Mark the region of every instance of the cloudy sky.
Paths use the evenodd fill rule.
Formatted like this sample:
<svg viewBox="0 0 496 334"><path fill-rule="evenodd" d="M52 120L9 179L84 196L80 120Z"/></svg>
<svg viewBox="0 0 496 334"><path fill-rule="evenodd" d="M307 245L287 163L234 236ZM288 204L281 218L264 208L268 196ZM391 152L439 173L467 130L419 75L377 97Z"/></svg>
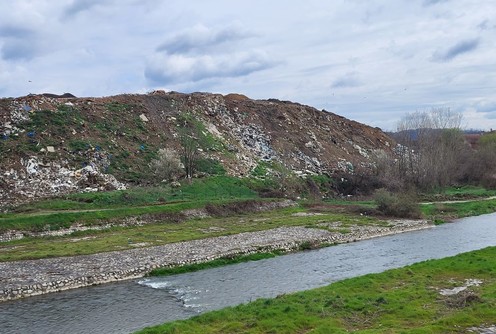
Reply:
<svg viewBox="0 0 496 334"><path fill-rule="evenodd" d="M226 94L234 91L256 99L275 98L303 103L387 130L395 129L397 121L406 113L438 107L447 107L463 113L465 128L496 129L496 2L492 0L327 0L284 1L237 0L27 0L5 1L0 1L0 97L14 97L43 92L59 93L70 92L77 96L105 96L123 93L144 93L156 89L173 90L183 92L201 91Z"/></svg>

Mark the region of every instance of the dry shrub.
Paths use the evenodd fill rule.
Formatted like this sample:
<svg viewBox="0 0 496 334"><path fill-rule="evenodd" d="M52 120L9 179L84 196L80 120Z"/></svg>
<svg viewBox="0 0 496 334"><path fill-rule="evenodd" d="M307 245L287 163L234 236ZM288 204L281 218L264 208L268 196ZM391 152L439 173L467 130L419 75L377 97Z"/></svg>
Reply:
<svg viewBox="0 0 496 334"><path fill-rule="evenodd" d="M463 308L468 306L474 303L478 303L482 301L480 297L476 292L468 290L465 290L461 292L454 295L448 296L445 300L445 304L450 308Z"/></svg>
<svg viewBox="0 0 496 334"><path fill-rule="evenodd" d="M420 209L415 196L411 194L395 194L391 193L384 189L378 189L374 195L374 199L377 205L377 210L388 216L403 218L420 218L421 214Z"/></svg>
<svg viewBox="0 0 496 334"><path fill-rule="evenodd" d="M209 215L213 216L222 217L253 212L256 212L260 210L260 202L253 200L244 201L222 204L212 204L210 203L205 206L205 209Z"/></svg>
<svg viewBox="0 0 496 334"><path fill-rule="evenodd" d="M183 173L183 167L178 154L175 150L169 148L165 148L159 150L157 154L157 159L152 160L149 166L152 170L155 176L159 178L160 180L171 181L175 180L180 177Z"/></svg>
<svg viewBox="0 0 496 334"><path fill-rule="evenodd" d="M151 213L142 215L143 216L140 217L146 221L154 223L159 222L166 222L177 223L181 222L185 220L185 215L180 212L159 212L155 213Z"/></svg>

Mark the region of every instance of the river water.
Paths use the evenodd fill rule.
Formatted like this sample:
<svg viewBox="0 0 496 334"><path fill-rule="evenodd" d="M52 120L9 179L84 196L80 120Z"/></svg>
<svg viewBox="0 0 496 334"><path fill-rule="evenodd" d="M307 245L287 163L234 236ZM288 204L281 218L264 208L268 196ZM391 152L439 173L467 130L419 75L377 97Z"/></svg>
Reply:
<svg viewBox="0 0 496 334"><path fill-rule="evenodd" d="M0 333L129 333L145 327L173 320L187 318L202 312L242 303L262 297L274 297L280 294L320 287L342 279L379 272L425 260L450 256L469 251L496 245L496 214L467 218L429 229L405 233L282 256L270 259L233 265L196 272L160 278L146 278L32 297L21 300L0 303Z"/></svg>

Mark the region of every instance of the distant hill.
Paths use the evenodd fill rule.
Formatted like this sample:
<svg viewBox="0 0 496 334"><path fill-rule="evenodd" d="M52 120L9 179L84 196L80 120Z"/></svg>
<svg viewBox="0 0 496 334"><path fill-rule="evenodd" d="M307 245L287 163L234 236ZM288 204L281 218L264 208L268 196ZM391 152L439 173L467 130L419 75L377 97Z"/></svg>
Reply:
<svg viewBox="0 0 496 334"><path fill-rule="evenodd" d="M417 140L420 131L434 131L432 132L442 131L439 129L414 129L410 130L406 130L394 132L387 132L387 135L399 142L406 138L410 140ZM466 130L462 130L465 137L466 142L474 149L478 149L478 143L479 139L483 134L488 133L482 130L472 129L468 129Z"/></svg>

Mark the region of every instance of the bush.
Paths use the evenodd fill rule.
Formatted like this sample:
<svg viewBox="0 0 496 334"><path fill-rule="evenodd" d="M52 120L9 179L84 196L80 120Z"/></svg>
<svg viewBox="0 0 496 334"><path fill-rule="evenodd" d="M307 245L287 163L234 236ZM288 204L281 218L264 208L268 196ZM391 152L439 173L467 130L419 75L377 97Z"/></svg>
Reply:
<svg viewBox="0 0 496 334"><path fill-rule="evenodd" d="M377 205L377 209L384 214L388 216L403 218L420 218L421 214L419 206L414 195L408 194L395 194L391 193L384 189L378 189L374 195L374 199Z"/></svg>
<svg viewBox="0 0 496 334"><path fill-rule="evenodd" d="M167 148L158 150L157 159L151 160L150 167L155 175L162 180L171 181L176 179L183 174L183 170L181 162L177 153L175 150Z"/></svg>

